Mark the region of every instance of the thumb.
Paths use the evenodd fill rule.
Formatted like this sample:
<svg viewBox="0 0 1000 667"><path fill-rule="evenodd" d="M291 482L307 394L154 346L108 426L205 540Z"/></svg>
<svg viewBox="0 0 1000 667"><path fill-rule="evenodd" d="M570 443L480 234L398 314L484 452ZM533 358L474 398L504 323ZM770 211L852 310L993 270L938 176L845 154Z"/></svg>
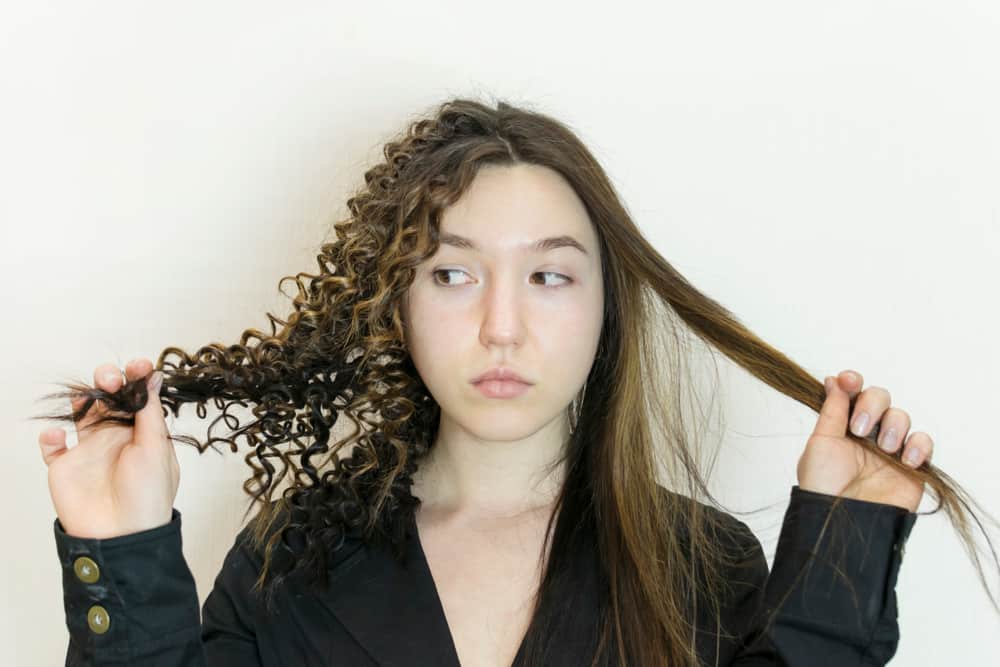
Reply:
<svg viewBox="0 0 1000 667"><path fill-rule="evenodd" d="M162 372L154 371L147 379L148 398L142 409L135 413L135 423L134 428L135 442L141 446L146 444L150 445L165 438L167 434L166 424L162 411L162 406L159 395L163 377Z"/></svg>
<svg viewBox="0 0 1000 667"><path fill-rule="evenodd" d="M836 437L845 437L847 432L849 413L850 397L848 393L840 387L835 377L830 376L824 379L824 385L826 389L826 398L821 408L817 422L812 435L818 435Z"/></svg>

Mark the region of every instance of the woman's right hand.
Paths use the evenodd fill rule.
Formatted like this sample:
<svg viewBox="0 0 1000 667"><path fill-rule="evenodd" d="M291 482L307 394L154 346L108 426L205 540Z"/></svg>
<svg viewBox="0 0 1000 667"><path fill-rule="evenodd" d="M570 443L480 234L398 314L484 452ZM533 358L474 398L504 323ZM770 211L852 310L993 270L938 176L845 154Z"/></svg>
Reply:
<svg viewBox="0 0 1000 667"><path fill-rule="evenodd" d="M149 397L144 407L136 413L134 427L109 422L90 430L82 430L83 426L92 422L98 411L105 412L107 408L100 402L95 402L77 425L79 443L71 449L66 449L66 431L61 428L50 428L41 432L38 439L44 461L48 468L49 489L58 519L67 534L75 537L105 539L150 529L169 523L179 484L180 469L173 443L169 438L157 387L149 389ZM112 394L119 390L124 381L117 365L107 363L96 367L93 385ZM124 370L129 380L149 374L154 365L147 358L131 360ZM77 409L84 399L74 399L73 410Z"/></svg>

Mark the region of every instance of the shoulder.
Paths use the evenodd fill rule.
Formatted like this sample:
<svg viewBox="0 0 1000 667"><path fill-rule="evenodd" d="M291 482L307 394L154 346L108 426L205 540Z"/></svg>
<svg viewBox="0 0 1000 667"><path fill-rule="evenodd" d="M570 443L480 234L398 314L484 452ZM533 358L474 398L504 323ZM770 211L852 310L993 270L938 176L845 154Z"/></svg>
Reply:
<svg viewBox="0 0 1000 667"><path fill-rule="evenodd" d="M668 506L675 508L670 514L681 539L687 542L691 539L691 521L697 521L699 532L710 542L721 549L725 556L734 561L735 566L751 569L758 575L767 573L767 561L760 541L746 522L721 509L670 490L660 484L660 490Z"/></svg>

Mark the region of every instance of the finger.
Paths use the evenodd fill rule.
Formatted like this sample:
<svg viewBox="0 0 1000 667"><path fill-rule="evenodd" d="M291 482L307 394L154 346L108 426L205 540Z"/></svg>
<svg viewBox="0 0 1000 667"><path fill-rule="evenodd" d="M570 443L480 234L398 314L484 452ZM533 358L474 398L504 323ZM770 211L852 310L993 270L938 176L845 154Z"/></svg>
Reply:
<svg viewBox="0 0 1000 667"><path fill-rule="evenodd" d="M155 371L147 380L148 398L144 407L135 414L134 440L138 446L149 446L162 441L167 435L166 425L162 410L159 394L162 384L162 375L161 371Z"/></svg>
<svg viewBox="0 0 1000 667"><path fill-rule="evenodd" d="M875 386L867 388L857 396L853 406L850 425L852 433L860 437L865 437L870 433L876 423L880 423L885 411L891 406L891 396L886 388Z"/></svg>
<svg viewBox="0 0 1000 667"><path fill-rule="evenodd" d="M153 364L149 359L140 357L130 360L124 369L128 380L131 381L149 375L153 369Z"/></svg>
<svg viewBox="0 0 1000 667"><path fill-rule="evenodd" d="M94 386L110 393L114 393L120 389L123 383L122 371L117 364L105 363L100 365L95 369L94 376Z"/></svg>
<svg viewBox="0 0 1000 667"><path fill-rule="evenodd" d="M836 437L844 437L847 431L849 404L849 395L838 383L836 377L828 376L824 380L827 395L821 408L813 434L818 435Z"/></svg>
<svg viewBox="0 0 1000 667"><path fill-rule="evenodd" d="M38 440L42 457L46 467L56 458L67 451L66 444L66 431L62 428L55 427L43 430L40 434Z"/></svg>
<svg viewBox="0 0 1000 667"><path fill-rule="evenodd" d="M104 363L96 367L93 376L93 386L106 392L113 393L119 390L123 383L121 370L117 365L110 363ZM107 408L99 401L95 401L84 416L75 423L77 430L81 434L101 416L107 414ZM78 410L86 400L86 397L73 397L70 402L74 411Z"/></svg>
<svg viewBox="0 0 1000 667"><path fill-rule="evenodd" d="M863 377L861 373L853 370L848 369L840 372L836 377L839 386L847 392L850 398L854 398L861 390L863 386Z"/></svg>
<svg viewBox="0 0 1000 667"><path fill-rule="evenodd" d="M931 457L933 449L933 442L931 438L927 433L921 432L913 432L907 439L904 446L902 459L905 464L915 468L921 465Z"/></svg>
<svg viewBox="0 0 1000 667"><path fill-rule="evenodd" d="M910 417L903 409L891 407L886 410L881 419L879 435L877 441L880 447L888 453L896 452L906 437L911 424Z"/></svg>

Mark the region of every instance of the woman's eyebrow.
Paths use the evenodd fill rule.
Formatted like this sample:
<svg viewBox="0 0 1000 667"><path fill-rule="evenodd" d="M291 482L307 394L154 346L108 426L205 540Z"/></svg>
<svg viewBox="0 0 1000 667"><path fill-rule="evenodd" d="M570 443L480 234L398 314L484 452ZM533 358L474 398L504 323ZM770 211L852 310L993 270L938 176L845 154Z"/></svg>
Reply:
<svg viewBox="0 0 1000 667"><path fill-rule="evenodd" d="M568 235L560 235L539 240L533 243L529 242L523 244L522 251L544 252L563 247L575 248L585 255L589 255L585 247L573 237ZM445 232L440 234L439 238L440 244L480 252L479 246L471 239L455 234Z"/></svg>

